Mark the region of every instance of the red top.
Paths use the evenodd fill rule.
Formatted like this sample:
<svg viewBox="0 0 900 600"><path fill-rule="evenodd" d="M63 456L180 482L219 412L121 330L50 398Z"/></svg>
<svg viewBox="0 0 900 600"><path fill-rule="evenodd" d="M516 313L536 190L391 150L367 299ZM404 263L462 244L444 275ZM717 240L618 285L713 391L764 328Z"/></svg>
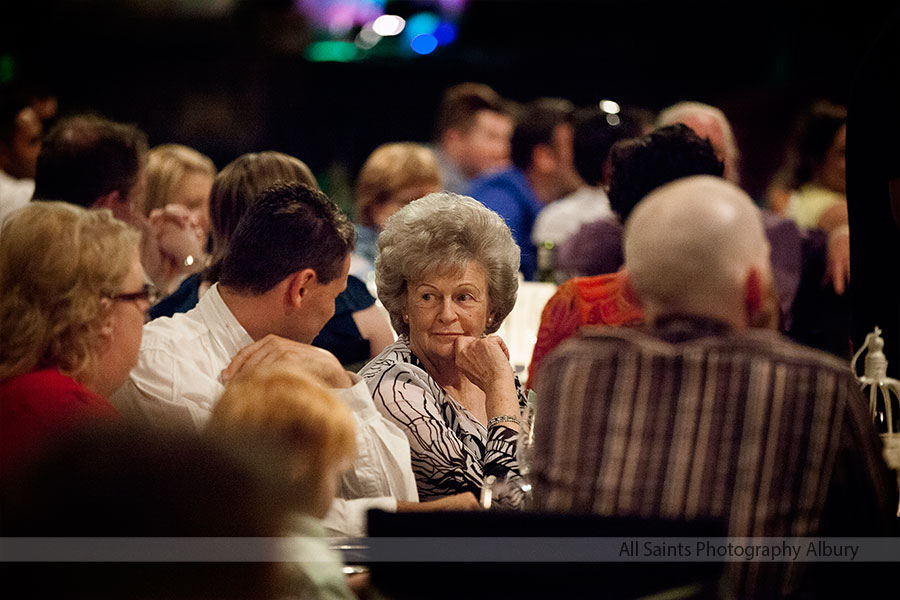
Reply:
<svg viewBox="0 0 900 600"><path fill-rule="evenodd" d="M55 369L45 369L12 377L0 382L0 477L5 476L14 465L22 460L23 456L37 449L43 442L51 439L56 434L90 417L115 418L119 413L106 398L95 393L70 377L62 374Z"/></svg>
<svg viewBox="0 0 900 600"><path fill-rule="evenodd" d="M528 387L533 389L538 365L544 357L564 340L574 335L580 327L588 325L632 325L643 323L643 312L626 283L626 275L624 269L614 273L588 277L572 278L561 284L554 295L549 299L542 312L537 338L529 368Z"/></svg>

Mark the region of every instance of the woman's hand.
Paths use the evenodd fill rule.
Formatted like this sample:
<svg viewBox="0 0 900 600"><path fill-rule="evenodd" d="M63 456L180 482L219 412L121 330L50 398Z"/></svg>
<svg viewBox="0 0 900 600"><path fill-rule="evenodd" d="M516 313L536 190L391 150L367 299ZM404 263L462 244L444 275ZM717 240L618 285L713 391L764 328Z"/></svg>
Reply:
<svg viewBox="0 0 900 600"><path fill-rule="evenodd" d="M165 294L170 293L184 275L198 271L203 265L203 260L205 237L197 219L184 206L171 204L153 211L145 221L144 244L144 265L148 274L160 290Z"/></svg>
<svg viewBox="0 0 900 600"><path fill-rule="evenodd" d="M512 381L512 369L509 363L509 351L502 339L498 336L493 335L482 338L477 338L466 336L459 337L456 341L456 364L461 373L479 388L487 393L491 387L495 386L508 375Z"/></svg>
<svg viewBox="0 0 900 600"><path fill-rule="evenodd" d="M485 393L485 409L488 417L503 415L518 416L519 412L514 373L509 361L509 351L500 336L492 335L483 338L461 337L456 340L456 364L461 374L473 383Z"/></svg>

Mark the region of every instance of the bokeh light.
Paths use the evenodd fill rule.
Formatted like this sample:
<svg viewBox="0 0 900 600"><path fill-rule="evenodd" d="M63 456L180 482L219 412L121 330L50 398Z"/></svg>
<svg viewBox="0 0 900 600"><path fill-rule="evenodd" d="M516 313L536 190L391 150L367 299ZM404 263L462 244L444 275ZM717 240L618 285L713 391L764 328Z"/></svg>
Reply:
<svg viewBox="0 0 900 600"><path fill-rule="evenodd" d="M403 31L406 26L406 21L401 17L394 15L382 15L376 19L372 25L372 30L379 35L386 37L398 35Z"/></svg>
<svg viewBox="0 0 900 600"><path fill-rule="evenodd" d="M432 34L420 34L413 39L410 45L414 52L421 55L427 55L434 51L438 45L438 40Z"/></svg>
<svg viewBox="0 0 900 600"><path fill-rule="evenodd" d="M611 114L618 114L620 111L620 106L617 102L610 100L602 100L599 104L600 108L605 112Z"/></svg>
<svg viewBox="0 0 900 600"><path fill-rule="evenodd" d="M434 31L433 34L437 40L439 45L446 45L452 43L456 38L456 29L451 23L445 22L441 22Z"/></svg>

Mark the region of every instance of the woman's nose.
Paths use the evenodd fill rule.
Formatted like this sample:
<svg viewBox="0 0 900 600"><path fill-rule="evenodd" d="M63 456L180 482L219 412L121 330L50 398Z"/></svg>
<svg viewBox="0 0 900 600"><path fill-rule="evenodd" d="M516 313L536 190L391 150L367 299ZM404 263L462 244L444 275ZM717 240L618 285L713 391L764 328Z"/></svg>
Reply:
<svg viewBox="0 0 900 600"><path fill-rule="evenodd" d="M441 321L446 322L453 322L456 318L456 312L453 305L451 298L446 298L443 302L438 316Z"/></svg>

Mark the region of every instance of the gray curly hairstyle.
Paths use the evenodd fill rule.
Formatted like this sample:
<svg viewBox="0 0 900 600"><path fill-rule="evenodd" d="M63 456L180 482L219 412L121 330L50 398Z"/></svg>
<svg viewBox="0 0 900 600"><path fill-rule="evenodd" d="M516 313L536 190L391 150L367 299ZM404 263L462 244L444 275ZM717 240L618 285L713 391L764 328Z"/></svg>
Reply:
<svg viewBox="0 0 900 600"><path fill-rule="evenodd" d="M517 294L520 252L507 225L500 216L472 198L447 192L429 194L412 202L390 217L378 239L379 252L376 261L376 284L379 298L389 313L393 327L399 335L409 335L409 326L401 317L407 298L407 283L421 279L429 273L462 271L471 259L480 263L487 272L490 322L484 333L494 333L514 306Z"/></svg>

